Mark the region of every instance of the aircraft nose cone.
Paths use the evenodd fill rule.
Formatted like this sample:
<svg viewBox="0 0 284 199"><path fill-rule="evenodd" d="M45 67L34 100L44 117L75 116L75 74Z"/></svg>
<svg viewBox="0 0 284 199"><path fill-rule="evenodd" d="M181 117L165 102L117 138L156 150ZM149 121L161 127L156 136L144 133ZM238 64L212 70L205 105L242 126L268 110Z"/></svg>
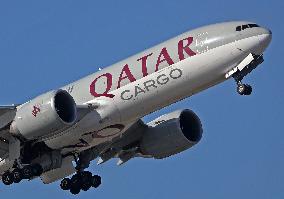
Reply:
<svg viewBox="0 0 284 199"><path fill-rule="evenodd" d="M261 31L261 32L258 36L259 41L261 50L262 52L267 48L270 43L272 39L272 34L271 30L264 28Z"/></svg>

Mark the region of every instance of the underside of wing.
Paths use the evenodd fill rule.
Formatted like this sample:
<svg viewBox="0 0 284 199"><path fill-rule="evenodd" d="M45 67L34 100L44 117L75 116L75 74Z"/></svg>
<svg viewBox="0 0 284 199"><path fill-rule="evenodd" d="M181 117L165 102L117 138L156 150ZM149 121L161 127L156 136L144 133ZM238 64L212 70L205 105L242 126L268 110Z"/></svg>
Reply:
<svg viewBox="0 0 284 199"><path fill-rule="evenodd" d="M16 105L13 105L9 106L0 106L0 130L6 126L11 123L15 116L16 112Z"/></svg>
<svg viewBox="0 0 284 199"><path fill-rule="evenodd" d="M100 157L97 164L101 164L111 159L112 158L119 158L117 165L120 165L126 162L132 158L139 156L139 150L138 146L141 139L144 133L148 127L142 120L139 120L136 122L128 129L126 131L123 135L122 138L113 143L112 143L111 147L107 149L107 150L100 154Z"/></svg>
<svg viewBox="0 0 284 199"><path fill-rule="evenodd" d="M98 164L100 164L112 158L118 158L119 160L117 164L120 165L135 157L162 159L179 153L193 146L199 142L202 136L202 126L199 117L192 111L188 109L180 110L163 115L146 124L141 120L139 120L132 125L123 135L120 139L115 142L106 150L99 155L100 157Z"/></svg>

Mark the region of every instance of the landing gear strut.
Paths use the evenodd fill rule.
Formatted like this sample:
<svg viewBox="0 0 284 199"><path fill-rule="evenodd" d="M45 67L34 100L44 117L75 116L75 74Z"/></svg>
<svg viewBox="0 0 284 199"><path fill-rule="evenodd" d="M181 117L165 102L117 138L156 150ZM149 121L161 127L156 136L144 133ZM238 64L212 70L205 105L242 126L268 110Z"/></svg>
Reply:
<svg viewBox="0 0 284 199"><path fill-rule="evenodd" d="M232 76L235 80L237 84L237 92L241 95L250 95L252 92L252 88L250 85L242 83L243 78L247 75L259 65L264 61L262 55L256 55L250 54L235 68L229 76L232 75ZM249 62L248 64L244 63L247 59Z"/></svg>
<svg viewBox="0 0 284 199"><path fill-rule="evenodd" d="M81 190L86 191L90 189L92 187L97 188L100 186L101 182L101 177L97 175L92 175L92 173L88 171L84 171L80 163L81 162L79 158L79 161L75 156L75 161L77 165L76 168L77 172L69 179L70 178L65 178L61 181L60 186L62 190L68 190L73 194L75 195L79 193Z"/></svg>

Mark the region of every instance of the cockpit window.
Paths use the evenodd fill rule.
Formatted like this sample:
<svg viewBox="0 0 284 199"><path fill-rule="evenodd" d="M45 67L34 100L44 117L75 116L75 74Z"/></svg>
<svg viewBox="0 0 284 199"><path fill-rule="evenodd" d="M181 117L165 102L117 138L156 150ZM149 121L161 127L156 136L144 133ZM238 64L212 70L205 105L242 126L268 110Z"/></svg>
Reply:
<svg viewBox="0 0 284 199"><path fill-rule="evenodd" d="M236 29L236 31L240 31L244 30L248 28L261 27L259 25L255 24L245 24L241 26L237 26Z"/></svg>
<svg viewBox="0 0 284 199"><path fill-rule="evenodd" d="M250 28L257 27L261 27L259 25L255 24L248 24Z"/></svg>
<svg viewBox="0 0 284 199"><path fill-rule="evenodd" d="M242 30L244 30L250 27L247 25L242 25Z"/></svg>

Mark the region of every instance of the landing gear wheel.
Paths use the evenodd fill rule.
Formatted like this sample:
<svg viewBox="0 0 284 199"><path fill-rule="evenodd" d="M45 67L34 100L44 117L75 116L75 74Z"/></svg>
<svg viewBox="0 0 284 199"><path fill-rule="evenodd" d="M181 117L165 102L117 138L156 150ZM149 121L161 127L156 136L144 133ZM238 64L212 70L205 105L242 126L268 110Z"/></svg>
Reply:
<svg viewBox="0 0 284 199"><path fill-rule="evenodd" d="M246 84L238 84L237 88L237 92L241 95L250 95L252 92L252 87L250 85Z"/></svg>
<svg viewBox="0 0 284 199"><path fill-rule="evenodd" d="M252 91L252 87L251 86L246 84L245 87L246 85L246 91L245 95L251 95Z"/></svg>
<svg viewBox="0 0 284 199"><path fill-rule="evenodd" d="M60 186L62 190L69 190L71 186L71 180L69 178L65 178L61 181Z"/></svg>
<svg viewBox="0 0 284 199"><path fill-rule="evenodd" d="M81 188L84 192L85 191L89 190L92 186L92 173L88 171L85 171L81 173Z"/></svg>
<svg viewBox="0 0 284 199"><path fill-rule="evenodd" d="M22 175L23 179L30 179L33 175L33 171L31 166L29 165L25 166L24 166L22 170Z"/></svg>
<svg viewBox="0 0 284 199"><path fill-rule="evenodd" d="M13 177L13 181L14 183L18 183L21 182L22 178L23 180L22 173L21 169L17 168L16 168L11 172L13 173L11 173Z"/></svg>
<svg viewBox="0 0 284 199"><path fill-rule="evenodd" d="M78 194L80 192L81 188L81 184L82 184L81 180L81 176L78 172L77 174L73 175L71 179L70 188L70 192L73 194Z"/></svg>
<svg viewBox="0 0 284 199"><path fill-rule="evenodd" d="M80 187L73 186L70 188L70 192L74 195L76 195L80 193Z"/></svg>
<svg viewBox="0 0 284 199"><path fill-rule="evenodd" d="M94 175L92 178L92 185L94 188L98 188L101 184L101 177L97 175Z"/></svg>
<svg viewBox="0 0 284 199"><path fill-rule="evenodd" d="M87 171L84 171L84 169L86 169L88 165L89 164L85 163L90 161L84 161L84 159L83 155L74 154L74 159L76 163L76 167L77 173L71 177L71 179L66 178L62 180L60 185L61 189L66 190L68 190L69 189L71 193L75 195L79 193L81 190L86 191L90 189L92 187L97 188L101 183L101 177L97 175L95 175L93 176L91 172Z"/></svg>
<svg viewBox="0 0 284 199"><path fill-rule="evenodd" d="M241 84L237 86L237 91L240 95L244 95L245 89L245 85Z"/></svg>
<svg viewBox="0 0 284 199"><path fill-rule="evenodd" d="M2 180L3 184L7 185L11 185L13 182L14 181L13 176L11 172L8 171L4 173L2 177Z"/></svg>

